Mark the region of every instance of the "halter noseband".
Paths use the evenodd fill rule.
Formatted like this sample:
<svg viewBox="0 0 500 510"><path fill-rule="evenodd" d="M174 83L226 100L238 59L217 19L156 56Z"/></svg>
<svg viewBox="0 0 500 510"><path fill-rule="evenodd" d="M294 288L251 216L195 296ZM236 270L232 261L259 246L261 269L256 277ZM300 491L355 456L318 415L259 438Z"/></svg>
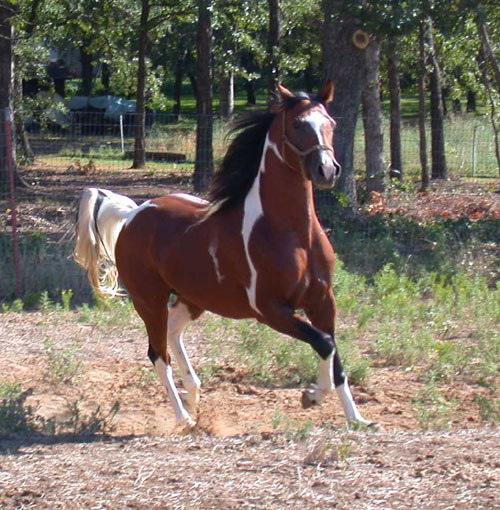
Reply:
<svg viewBox="0 0 500 510"><path fill-rule="evenodd" d="M283 160L288 167L294 170L300 171L304 171L304 161L307 156L313 152L320 150L330 150L334 155L334 150L332 146L324 144L316 144L305 150L300 149L289 140L286 134L286 111L283 109L282 116L282 154ZM300 169L295 168L287 162L285 155L285 145L289 147L299 158Z"/></svg>

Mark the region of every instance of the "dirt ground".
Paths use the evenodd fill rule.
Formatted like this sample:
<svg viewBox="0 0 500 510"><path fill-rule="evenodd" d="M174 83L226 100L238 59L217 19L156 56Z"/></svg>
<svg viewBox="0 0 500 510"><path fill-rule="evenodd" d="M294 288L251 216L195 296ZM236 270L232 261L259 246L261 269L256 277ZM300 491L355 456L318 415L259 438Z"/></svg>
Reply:
<svg viewBox="0 0 500 510"><path fill-rule="evenodd" d="M364 415L380 424L379 430L347 431L336 396L327 399L322 406L304 411L300 406L300 388L265 388L251 383L239 367L227 366L220 377L210 379L202 391L197 428L188 435L173 434L172 412L146 358L146 339L139 322L126 329L114 327L107 331L76 321L72 313L0 313L0 334L3 354L0 365L3 380L19 381L31 393L26 401L39 415L62 422L68 419L68 404L76 401L84 419L100 406L108 426L106 434L93 438L63 434L17 434L0 439L0 508L139 508L208 509L256 508L276 510L286 508L433 508L500 508L500 434L497 428L482 427L473 406L446 432L422 432L412 407L412 396L419 387L416 374L378 367L365 386L353 386L353 393ZM47 338L62 351L77 343L83 366L71 383L55 384L47 378L48 368L42 340ZM188 331L186 343L197 371L207 362L201 329L194 325ZM113 420L105 415L118 399L121 408ZM454 388L464 399L468 388ZM301 434L307 423L312 427Z"/></svg>
<svg viewBox="0 0 500 510"><path fill-rule="evenodd" d="M347 431L338 401L333 394L319 407L303 410L300 405L301 388L261 387L250 381L241 367L228 365L203 385L196 430L186 435L173 434L173 414L162 389L152 374L146 354L147 339L138 319L125 328L111 325L108 329L77 321L75 313L0 313L1 380L20 382L29 395L26 401L38 416L61 423L71 418L70 403L76 403L84 418L99 409L107 430L97 437L66 434L12 434L0 439L0 508L77 508L94 509L149 508L217 510L248 508L276 510L337 508L342 509L491 509L500 508L500 431L482 424L469 387L463 382L447 389L447 398L459 398L464 407L448 431L422 431L412 404L413 395L422 388L417 371L376 366L366 384L351 388L363 414L380 425L378 429ZM21 229L61 233L72 219L71 202L84 185L98 185L105 180L107 187L140 200L168 191L186 190L186 178L182 174L165 176L135 173L133 179L123 173L86 175L77 169L68 173L58 170L30 174L32 182L55 201L20 200ZM56 384L48 379L47 358L43 343L46 338L63 351L76 344L83 367L70 383ZM208 350L202 328L195 325L187 331L186 345L198 372L208 363ZM496 188L483 190L482 214L495 216L500 198ZM393 197L381 205L379 196L370 202L383 210L406 206ZM466 187L464 194L465 205L479 201L472 187ZM421 195L423 202L449 203L441 196ZM121 406L114 419L107 414L117 400ZM7 216L0 217L4 227L8 224ZM412 205L409 214L422 208Z"/></svg>

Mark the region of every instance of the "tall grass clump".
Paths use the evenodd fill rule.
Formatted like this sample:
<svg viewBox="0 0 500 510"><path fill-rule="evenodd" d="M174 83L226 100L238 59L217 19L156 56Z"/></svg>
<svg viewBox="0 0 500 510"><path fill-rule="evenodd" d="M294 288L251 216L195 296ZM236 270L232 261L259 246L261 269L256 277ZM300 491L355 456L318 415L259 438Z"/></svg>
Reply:
<svg viewBox="0 0 500 510"><path fill-rule="evenodd" d="M31 432L35 430L36 418L31 406L26 405L25 401L29 395L29 391L23 392L20 384L6 381L0 381L0 436L9 433Z"/></svg>

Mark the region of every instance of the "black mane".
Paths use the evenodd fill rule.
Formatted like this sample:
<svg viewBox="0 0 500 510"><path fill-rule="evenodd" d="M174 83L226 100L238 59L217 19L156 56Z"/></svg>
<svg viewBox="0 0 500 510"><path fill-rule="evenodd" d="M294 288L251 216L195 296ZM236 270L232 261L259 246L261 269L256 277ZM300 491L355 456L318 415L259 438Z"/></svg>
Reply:
<svg viewBox="0 0 500 510"><path fill-rule="evenodd" d="M214 175L209 192L210 209L212 209L212 213L227 210L241 202L247 195L258 173L266 135L272 122L277 114L282 110L290 108L303 99L314 99L305 93L301 93L296 96L284 99L279 98L273 102L269 111L253 113L238 122L229 134L237 133L231 142L219 169Z"/></svg>

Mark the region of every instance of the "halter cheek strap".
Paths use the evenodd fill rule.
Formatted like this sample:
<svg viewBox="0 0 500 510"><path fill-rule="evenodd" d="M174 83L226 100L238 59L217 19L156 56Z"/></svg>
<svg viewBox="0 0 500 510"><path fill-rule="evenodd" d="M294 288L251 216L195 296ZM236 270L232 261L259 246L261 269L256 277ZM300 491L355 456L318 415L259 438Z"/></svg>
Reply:
<svg viewBox="0 0 500 510"><path fill-rule="evenodd" d="M284 110L282 113L282 156L285 163L288 167L294 170L304 172L304 161L307 156L312 153L319 150L326 150L331 151L334 155L334 150L332 146L324 144L316 144L312 146L305 150L301 150L294 144L289 140L286 134L286 127L285 123L286 119L286 113ZM289 147L299 158L300 169L295 168L287 162L285 155L285 145Z"/></svg>

